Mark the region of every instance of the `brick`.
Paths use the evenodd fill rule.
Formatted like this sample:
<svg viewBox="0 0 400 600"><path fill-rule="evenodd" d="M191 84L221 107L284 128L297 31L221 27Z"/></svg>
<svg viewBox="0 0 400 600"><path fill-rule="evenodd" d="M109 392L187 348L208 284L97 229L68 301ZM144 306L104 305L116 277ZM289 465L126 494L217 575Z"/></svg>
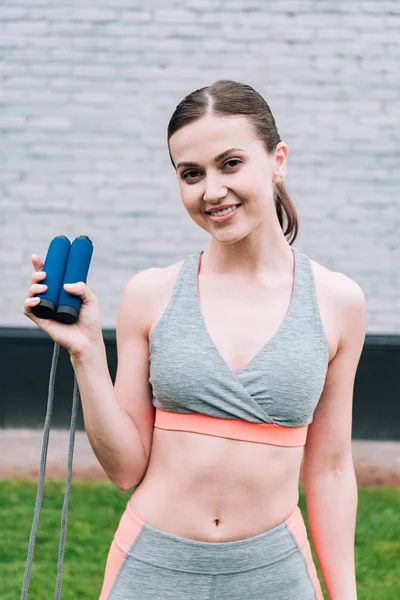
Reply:
<svg viewBox="0 0 400 600"><path fill-rule="evenodd" d="M92 64L82 64L72 67L72 72L75 76L82 77L90 77L101 78L105 79L111 77L112 77L116 74L114 66L105 64L100 65Z"/></svg>
<svg viewBox="0 0 400 600"><path fill-rule="evenodd" d="M365 2L361 2L360 7L363 12L377 14L381 13L388 14L400 14L400 8L399 4L396 0L386 1L373 1Z"/></svg>
<svg viewBox="0 0 400 600"><path fill-rule="evenodd" d="M27 9L20 7L14 7L1 5L0 10L0 21L2 22L9 21L13 21L25 18L27 15Z"/></svg>
<svg viewBox="0 0 400 600"><path fill-rule="evenodd" d="M21 129L26 126L26 121L24 117L17 115L0 115L0 130L6 130Z"/></svg>
<svg viewBox="0 0 400 600"><path fill-rule="evenodd" d="M12 35L17 32L20 35L43 35L47 33L49 26L48 22L44 20L43 21L19 20L15 22L5 21L1 29L5 36Z"/></svg>
<svg viewBox="0 0 400 600"><path fill-rule="evenodd" d="M71 21L87 21L91 23L100 22L105 22L112 21L116 19L116 12L107 8L97 8L93 7L89 8L74 7L71 12ZM112 2L110 4L112 7Z"/></svg>
<svg viewBox="0 0 400 600"><path fill-rule="evenodd" d="M49 129L47 130L63 131L67 130L71 127L71 123L68 119L57 116L46 116L36 119L30 119L28 122L28 128L34 128L44 130Z"/></svg>
<svg viewBox="0 0 400 600"><path fill-rule="evenodd" d="M129 10L123 10L119 13L118 17L121 21L126 22L137 22L141 23L146 22L151 22L153 18L153 13L149 11Z"/></svg>
<svg viewBox="0 0 400 600"><path fill-rule="evenodd" d="M189 10L170 8L165 10L160 8L155 10L153 17L155 22L176 24L179 23L193 23L195 20L195 13Z"/></svg>

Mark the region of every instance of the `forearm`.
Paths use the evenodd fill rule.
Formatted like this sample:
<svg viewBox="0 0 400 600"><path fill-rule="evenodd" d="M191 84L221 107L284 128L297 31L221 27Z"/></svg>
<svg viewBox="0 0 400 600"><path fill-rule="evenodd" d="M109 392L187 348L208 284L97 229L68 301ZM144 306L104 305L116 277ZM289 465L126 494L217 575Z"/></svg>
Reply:
<svg viewBox="0 0 400 600"><path fill-rule="evenodd" d="M357 485L352 460L344 469L321 472L310 472L304 471L303 478L309 528L312 540L330 600L357 600L354 552L354 544L356 517L358 497Z"/></svg>
<svg viewBox="0 0 400 600"><path fill-rule="evenodd" d="M128 489L139 482L143 477L147 464L147 460L138 430L131 418L118 404L108 367L104 343L101 339L98 344L79 357L71 356L71 363L75 372L79 388L86 432L92 448L96 456L109 478L121 489ZM136 482L128 487L126 482Z"/></svg>

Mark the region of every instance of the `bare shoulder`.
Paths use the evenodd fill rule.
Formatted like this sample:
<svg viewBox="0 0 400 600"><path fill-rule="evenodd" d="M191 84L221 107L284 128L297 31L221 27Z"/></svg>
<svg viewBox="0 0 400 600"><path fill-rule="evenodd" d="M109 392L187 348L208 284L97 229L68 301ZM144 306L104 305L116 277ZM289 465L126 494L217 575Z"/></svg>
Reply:
<svg viewBox="0 0 400 600"><path fill-rule="evenodd" d="M131 306L132 310L131 314L136 320L140 317L141 326L149 337L152 324L165 300L172 291L177 275L184 261L180 261L164 267L154 267L140 271L131 276L125 287L122 298L122 303Z"/></svg>
<svg viewBox="0 0 400 600"><path fill-rule="evenodd" d="M173 281L176 276L183 261L182 261L163 267L155 267L139 271L130 277L126 287L130 293L140 293L146 296L162 291L166 285Z"/></svg>
<svg viewBox="0 0 400 600"><path fill-rule="evenodd" d="M334 271L310 259L313 269L319 303L326 307L326 314L330 314L332 322L334 322L337 335L338 342L343 340L347 332L351 331L357 326L360 330L365 326L366 312L366 301L364 293L360 285L354 280L348 276L340 272Z"/></svg>
<svg viewBox="0 0 400 600"><path fill-rule="evenodd" d="M337 301L351 302L364 300L364 294L362 289L359 284L348 276L340 272L334 271L311 259L310 259L313 269L316 281L328 291L334 295Z"/></svg>

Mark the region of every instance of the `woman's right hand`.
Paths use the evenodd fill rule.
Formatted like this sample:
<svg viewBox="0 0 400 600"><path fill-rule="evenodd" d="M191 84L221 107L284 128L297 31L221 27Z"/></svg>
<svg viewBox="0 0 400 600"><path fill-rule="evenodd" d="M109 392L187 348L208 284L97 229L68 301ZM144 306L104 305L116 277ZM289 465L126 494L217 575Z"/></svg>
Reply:
<svg viewBox="0 0 400 600"><path fill-rule="evenodd" d="M40 300L35 294L42 294L47 290L47 286L40 283L47 275L42 271L44 264L39 255L32 254L32 263L35 269L31 279L31 285L24 303L24 314L33 321L58 344L63 347L73 356L77 356L86 351L93 349L93 345L103 343L101 314L98 299L86 284L81 281L64 288L69 293L80 297L82 302L78 318L74 324L65 324L52 319L43 319L35 316L31 309L38 304Z"/></svg>

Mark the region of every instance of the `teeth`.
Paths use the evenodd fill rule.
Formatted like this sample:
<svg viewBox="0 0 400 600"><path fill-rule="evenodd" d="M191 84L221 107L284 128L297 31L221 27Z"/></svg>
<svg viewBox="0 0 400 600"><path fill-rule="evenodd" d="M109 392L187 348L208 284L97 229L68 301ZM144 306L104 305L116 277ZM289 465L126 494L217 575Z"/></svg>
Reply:
<svg viewBox="0 0 400 600"><path fill-rule="evenodd" d="M232 207L230 207L221 211L211 213L212 215L221 216L233 211L234 210L238 207L234 206Z"/></svg>

